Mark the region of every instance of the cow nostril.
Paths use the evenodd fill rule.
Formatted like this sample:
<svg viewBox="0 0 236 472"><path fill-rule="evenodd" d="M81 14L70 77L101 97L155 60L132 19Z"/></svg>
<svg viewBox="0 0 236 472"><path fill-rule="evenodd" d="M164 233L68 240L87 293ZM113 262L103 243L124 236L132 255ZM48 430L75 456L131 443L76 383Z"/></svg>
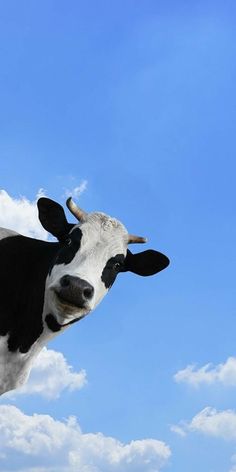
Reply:
<svg viewBox="0 0 236 472"><path fill-rule="evenodd" d="M94 291L93 287L91 286L89 287L84 288L83 293L84 296L86 300L90 300L92 298Z"/></svg>
<svg viewBox="0 0 236 472"><path fill-rule="evenodd" d="M66 275L62 277L60 281L61 287L69 287L70 283L70 276L68 275Z"/></svg>

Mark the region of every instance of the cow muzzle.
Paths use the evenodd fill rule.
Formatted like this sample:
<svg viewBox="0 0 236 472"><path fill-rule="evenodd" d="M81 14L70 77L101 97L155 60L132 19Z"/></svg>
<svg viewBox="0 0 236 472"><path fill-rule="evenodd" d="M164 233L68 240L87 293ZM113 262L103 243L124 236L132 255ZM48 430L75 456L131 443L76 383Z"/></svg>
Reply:
<svg viewBox="0 0 236 472"><path fill-rule="evenodd" d="M60 286L56 289L56 294L59 299L60 303L81 309L85 309L89 307L89 303L94 295L94 289L92 285L86 281L78 277L69 275L64 275L60 280Z"/></svg>

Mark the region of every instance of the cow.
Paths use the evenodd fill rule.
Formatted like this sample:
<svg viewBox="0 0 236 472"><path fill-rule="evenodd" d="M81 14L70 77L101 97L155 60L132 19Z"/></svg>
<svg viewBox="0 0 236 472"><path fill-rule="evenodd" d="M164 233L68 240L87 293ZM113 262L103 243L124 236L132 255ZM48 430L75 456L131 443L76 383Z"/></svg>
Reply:
<svg viewBox="0 0 236 472"><path fill-rule="evenodd" d="M34 359L49 340L86 316L96 307L111 287L119 273L129 271L142 276L154 275L168 266L170 260L163 254L153 250L148 250L134 254L128 249L128 244L146 242L146 238L130 235L124 225L116 219L100 212L87 213L80 208L69 198L66 203L68 208L77 221L73 223L68 223L63 207L49 198L43 197L37 201L39 219L44 229L56 238L57 242L43 241L21 235L14 231L0 228L0 286L1 290L0 305L0 394L19 387L27 381Z"/></svg>

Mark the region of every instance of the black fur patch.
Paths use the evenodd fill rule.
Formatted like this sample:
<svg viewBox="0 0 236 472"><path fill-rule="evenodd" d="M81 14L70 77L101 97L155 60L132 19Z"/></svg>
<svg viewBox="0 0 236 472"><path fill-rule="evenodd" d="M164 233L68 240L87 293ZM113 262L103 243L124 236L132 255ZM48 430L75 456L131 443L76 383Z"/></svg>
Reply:
<svg viewBox="0 0 236 472"><path fill-rule="evenodd" d="M53 315L51 314L49 314L45 316L45 321L49 329L53 332L59 332L62 327L57 321Z"/></svg>
<svg viewBox="0 0 236 472"><path fill-rule="evenodd" d="M119 272L123 271L124 264L125 258L123 254L117 254L117 255L111 258L107 261L106 265L103 270L101 278L105 285L105 287L109 289L113 284Z"/></svg>
<svg viewBox="0 0 236 472"><path fill-rule="evenodd" d="M132 254L130 250L128 250L125 262L124 271L130 271L136 274L143 276L148 276L153 275L157 273L166 268L169 264L169 259L163 254L157 251L153 250L147 250L136 254Z"/></svg>
<svg viewBox="0 0 236 472"><path fill-rule="evenodd" d="M54 265L65 264L69 264L73 259L78 251L80 247L82 235L82 232L80 228L75 228L68 236L66 240L61 244L61 248L53 264Z"/></svg>
<svg viewBox="0 0 236 472"><path fill-rule="evenodd" d="M0 335L3 336L9 335L8 340L8 349L13 352L18 350L23 353L27 352L33 344L39 337L43 330L42 316L44 299L45 282L50 267L60 246L60 243L50 243L22 236L12 236L0 240L0 287L1 291L0 304Z"/></svg>
<svg viewBox="0 0 236 472"><path fill-rule="evenodd" d="M86 315L81 316L80 318L76 318L70 321L69 323L62 325L59 324L56 319L52 314L48 314L45 318L45 321L49 329L53 332L57 332L61 330L61 329L74 323L82 319Z"/></svg>

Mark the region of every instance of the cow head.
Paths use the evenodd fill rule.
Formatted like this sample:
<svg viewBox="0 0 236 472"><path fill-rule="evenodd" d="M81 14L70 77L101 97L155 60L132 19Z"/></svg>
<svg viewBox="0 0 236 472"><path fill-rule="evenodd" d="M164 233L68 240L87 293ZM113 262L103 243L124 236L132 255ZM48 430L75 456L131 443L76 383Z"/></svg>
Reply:
<svg viewBox="0 0 236 472"><path fill-rule="evenodd" d="M67 206L79 222L74 224L68 223L62 206L47 198L40 198L38 202L39 218L44 228L59 240L57 253L47 278L45 294L49 310L53 315L58 323L65 326L85 316L100 302L114 282L120 272L130 271L136 274L144 276L153 275L168 266L169 262L168 258L159 252L151 250L133 254L127 249L129 243L142 243L147 241L143 238L130 235L123 224L117 220L99 212L87 214L76 206L70 197L67 201Z"/></svg>

